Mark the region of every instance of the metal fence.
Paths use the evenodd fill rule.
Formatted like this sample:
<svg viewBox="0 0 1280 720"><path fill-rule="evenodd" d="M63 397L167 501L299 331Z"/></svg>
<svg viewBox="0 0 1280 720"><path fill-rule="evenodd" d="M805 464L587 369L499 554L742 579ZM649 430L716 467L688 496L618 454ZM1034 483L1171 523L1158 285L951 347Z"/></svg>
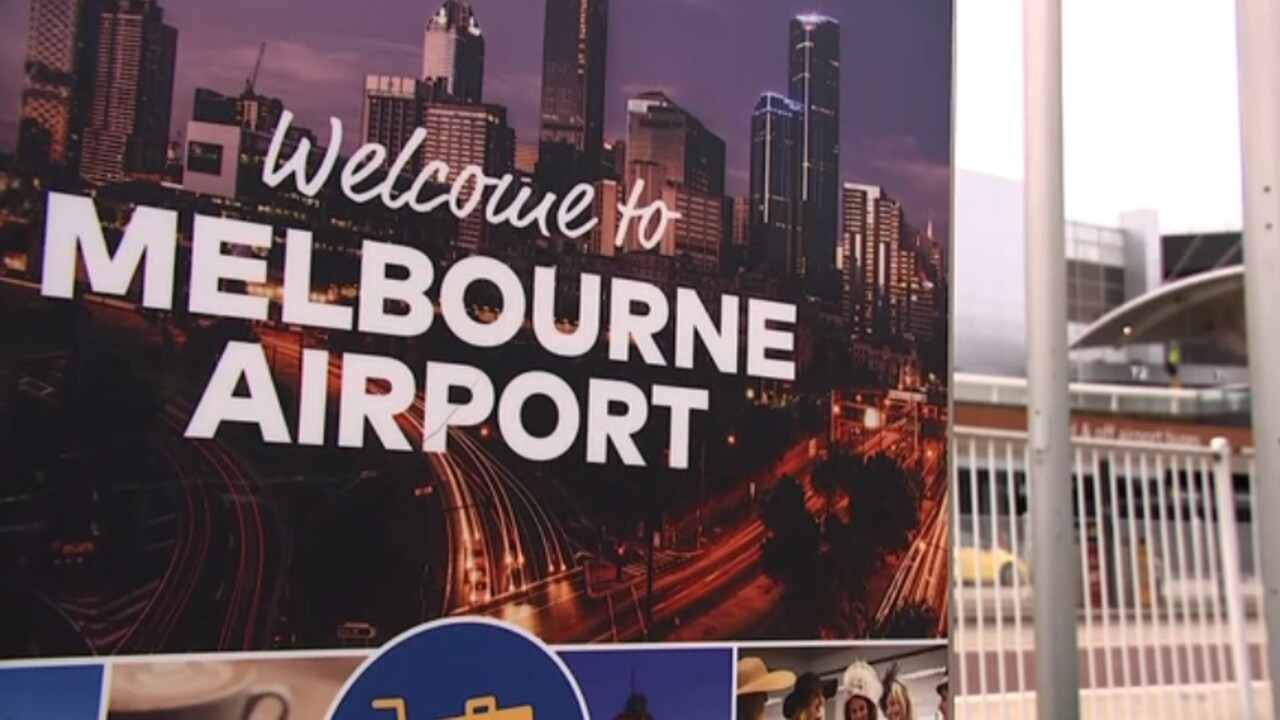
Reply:
<svg viewBox="0 0 1280 720"><path fill-rule="evenodd" d="M1083 717L1239 718L1267 705L1254 697L1267 677L1254 558L1252 459L1236 453L1221 439L1208 448L1142 444L1079 438L1074 440L1072 483L1082 710ZM1028 498L1050 480L1028 478L1029 457L1025 433L956 428L951 472L954 622L952 631L956 709L959 717L1033 717L1035 709L1033 620L1036 569L1030 565Z"/></svg>

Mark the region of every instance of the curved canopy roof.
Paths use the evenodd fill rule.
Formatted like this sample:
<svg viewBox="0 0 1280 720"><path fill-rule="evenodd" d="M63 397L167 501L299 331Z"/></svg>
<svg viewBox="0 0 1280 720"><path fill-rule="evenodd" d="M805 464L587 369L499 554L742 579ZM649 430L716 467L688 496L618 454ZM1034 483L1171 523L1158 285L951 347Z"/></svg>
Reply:
<svg viewBox="0 0 1280 720"><path fill-rule="evenodd" d="M1242 358L1246 356L1244 297L1244 269L1241 264L1190 276L1162 286L1115 309L1088 327L1072 344L1073 349L1164 343L1175 341L1210 341Z"/></svg>

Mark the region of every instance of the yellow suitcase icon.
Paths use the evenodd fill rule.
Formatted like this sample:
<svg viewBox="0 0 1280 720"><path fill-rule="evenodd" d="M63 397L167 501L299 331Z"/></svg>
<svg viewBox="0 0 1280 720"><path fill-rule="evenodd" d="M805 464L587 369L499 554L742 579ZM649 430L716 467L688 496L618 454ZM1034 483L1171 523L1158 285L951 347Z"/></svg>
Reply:
<svg viewBox="0 0 1280 720"><path fill-rule="evenodd" d="M443 718L440 720L534 720L534 714L532 706L528 705L499 709L496 697L488 696L468 700L465 705L465 714L459 717L451 718Z"/></svg>

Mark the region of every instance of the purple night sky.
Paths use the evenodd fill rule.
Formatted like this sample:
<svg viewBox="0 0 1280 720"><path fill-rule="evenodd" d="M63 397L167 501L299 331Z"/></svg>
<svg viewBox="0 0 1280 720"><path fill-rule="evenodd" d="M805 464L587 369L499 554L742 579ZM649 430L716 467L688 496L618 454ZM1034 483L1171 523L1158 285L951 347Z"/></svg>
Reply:
<svg viewBox="0 0 1280 720"><path fill-rule="evenodd" d="M729 193L745 196L748 180L750 112L760 91L786 92L788 21L796 13L814 11L835 17L842 25L842 179L879 184L905 203L909 221L922 226L931 210L939 238L948 239L952 32L951 2L884 2L880 0L612 0L611 5L606 138L625 136L625 100L650 88L662 90L727 140ZM358 132L365 73L414 75L421 71L422 24L439 3L435 0L361 0L357 2L300 2L296 0L162 0L168 22L180 30L172 134L180 133L190 115L194 88L202 85L231 95L239 92L263 41L268 45L257 90L282 98L303 123L326 133L328 115L341 117L350 144ZM485 100L508 106L520 143L537 138L543 3L536 0L470 0L487 38ZM30 4L27 0L0 1L0 148L11 149L14 143Z"/></svg>

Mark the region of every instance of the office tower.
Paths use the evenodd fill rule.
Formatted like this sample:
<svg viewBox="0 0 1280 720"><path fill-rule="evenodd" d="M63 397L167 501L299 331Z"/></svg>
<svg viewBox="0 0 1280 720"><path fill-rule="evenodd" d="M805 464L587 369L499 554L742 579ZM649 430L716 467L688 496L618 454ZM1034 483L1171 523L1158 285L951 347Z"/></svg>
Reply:
<svg viewBox="0 0 1280 720"><path fill-rule="evenodd" d="M903 226L895 242L886 243L887 279L885 294L888 331L886 337L902 337L911 334L913 312L912 303L914 295L920 287L920 267L919 256L911 229Z"/></svg>
<svg viewBox="0 0 1280 720"><path fill-rule="evenodd" d="M472 103L481 103L484 71L485 40L476 17L469 4L458 0L447 0L426 23L423 44L423 79L429 84L445 92L457 100Z"/></svg>
<svg viewBox="0 0 1280 720"><path fill-rule="evenodd" d="M541 97L541 126L538 176L541 184L548 189L562 192L578 181L592 181L600 175L605 113L605 83L608 25L608 0L545 0Z"/></svg>
<svg viewBox="0 0 1280 720"><path fill-rule="evenodd" d="M747 245L750 222L750 202L748 197L733 197L732 202L732 227L731 241L734 246L743 247Z"/></svg>
<svg viewBox="0 0 1280 720"><path fill-rule="evenodd" d="M754 265L768 267L778 274L799 276L801 265L797 227L799 207L798 187L801 164L800 130L803 111L800 105L776 93L765 93L758 99L752 115L751 130L751 159L749 192L751 257Z"/></svg>
<svg viewBox="0 0 1280 720"><path fill-rule="evenodd" d="M451 183L463 169L469 166L479 166L489 177L498 177L512 172L514 168L515 140L514 131L509 127L505 108L494 105L481 105L439 100L425 103L422 123L427 133L422 152L422 162L443 161L450 168L444 183ZM483 208L458 222L458 246L468 250L478 250L492 229L484 220Z"/></svg>
<svg viewBox="0 0 1280 720"><path fill-rule="evenodd" d="M836 267L839 201L840 107L840 27L833 19L818 15L799 15L790 24L790 98L801 106L799 198L800 271L807 294L833 302L840 296Z"/></svg>
<svg viewBox="0 0 1280 720"><path fill-rule="evenodd" d="M278 98L262 95L248 88L238 96L229 96L207 88L198 87L195 91L192 116L192 120L216 124L238 125L247 129L268 134L273 133L283 114L285 104Z"/></svg>
<svg viewBox="0 0 1280 720"><path fill-rule="evenodd" d="M619 180L625 177L627 158L626 142L622 140L615 140L605 143L602 159L602 176L615 180Z"/></svg>
<svg viewBox="0 0 1280 720"><path fill-rule="evenodd" d="M705 127L702 122L659 92L648 92L628 101L628 130L626 149L628 163L643 162L657 163L665 167L668 181L698 192L716 195L724 195L725 159L725 142Z"/></svg>
<svg viewBox="0 0 1280 720"><path fill-rule="evenodd" d="M384 166L388 167L393 163L416 129L423 124L424 104L426 100L426 84L417 78L401 76L367 75L365 79L365 89L362 119L362 141L378 143L388 149ZM416 160L407 170L414 173L421 165Z"/></svg>
<svg viewBox="0 0 1280 720"><path fill-rule="evenodd" d="M668 228L668 235L658 247L661 254L686 256L698 270L709 272L719 271L731 220L724 195L725 143L699 120L661 93L650 91L628 101L628 133L626 143L626 187L629 194L640 180L645 183L643 202L663 201L683 216ZM634 238L627 238L627 248L635 249Z"/></svg>
<svg viewBox="0 0 1280 720"><path fill-rule="evenodd" d="M515 153L515 168L518 173L527 176L532 177L536 171L538 160L538 154L539 146L535 143L521 143L517 145Z"/></svg>
<svg viewBox="0 0 1280 720"><path fill-rule="evenodd" d="M159 175L165 168L172 100L177 42L177 30L163 22L163 10L155 0L115 0L100 14L93 75L92 103L85 133L81 174L94 182L117 181L131 175Z"/></svg>
<svg viewBox="0 0 1280 720"><path fill-rule="evenodd" d="M85 64L91 59L96 35L99 0L32 0L19 115L19 135L16 149L19 161L36 165L50 164L74 166L77 162L91 88Z"/></svg>
<svg viewBox="0 0 1280 720"><path fill-rule="evenodd" d="M848 254L843 261L846 294L844 305L845 315L851 319L853 333L862 337L885 339L892 333L891 309L896 305L899 309L894 317L901 319L909 302L902 295L910 292L910 285L904 285L907 274L917 272L919 266L901 255L905 225L903 209L900 203L887 196L880 187L855 183L845 183L843 187L843 235L842 246ZM911 256L916 256L912 245Z"/></svg>
<svg viewBox="0 0 1280 720"><path fill-rule="evenodd" d="M197 87L194 94L192 121L223 125L240 125L237 99L207 88Z"/></svg>

